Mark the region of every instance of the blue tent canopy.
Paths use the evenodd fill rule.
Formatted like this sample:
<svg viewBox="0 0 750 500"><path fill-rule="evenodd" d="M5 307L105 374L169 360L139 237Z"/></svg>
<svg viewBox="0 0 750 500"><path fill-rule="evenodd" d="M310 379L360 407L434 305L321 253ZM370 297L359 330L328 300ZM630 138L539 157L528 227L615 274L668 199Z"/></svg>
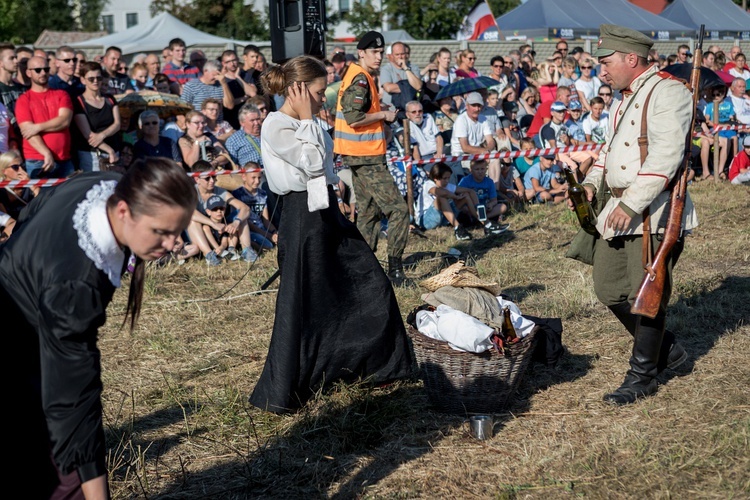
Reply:
<svg viewBox="0 0 750 500"><path fill-rule="evenodd" d="M694 36L695 29L656 15L632 4L626 0L530 0L496 19L502 39L539 38L598 38L599 26L607 23L621 25L641 32L655 39L686 39Z"/></svg>
<svg viewBox="0 0 750 500"><path fill-rule="evenodd" d="M717 39L730 37L746 40L750 39L750 14L744 11L731 0L714 0L709 4L704 0L675 0L672 4L666 7L660 16L671 21L679 23L697 30L701 24L705 25L707 39Z"/></svg>

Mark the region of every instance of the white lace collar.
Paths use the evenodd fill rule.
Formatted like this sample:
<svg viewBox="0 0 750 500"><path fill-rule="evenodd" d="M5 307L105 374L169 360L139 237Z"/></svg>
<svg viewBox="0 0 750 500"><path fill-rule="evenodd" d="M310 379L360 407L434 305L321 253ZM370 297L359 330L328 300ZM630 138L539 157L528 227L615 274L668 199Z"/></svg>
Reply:
<svg viewBox="0 0 750 500"><path fill-rule="evenodd" d="M121 274L126 255L119 246L112 231L107 215L106 202L113 192L117 182L112 180L110 181L103 181L89 189L84 200L79 203L73 217L73 225L78 235L78 245L93 262L98 269L106 273L110 281L115 287L119 287L121 283Z"/></svg>

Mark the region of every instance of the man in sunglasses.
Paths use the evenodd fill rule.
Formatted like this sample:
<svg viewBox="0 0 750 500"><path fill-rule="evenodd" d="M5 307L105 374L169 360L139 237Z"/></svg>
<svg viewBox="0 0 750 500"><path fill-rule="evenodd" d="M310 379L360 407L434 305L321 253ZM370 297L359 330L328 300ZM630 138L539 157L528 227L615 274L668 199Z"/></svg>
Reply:
<svg viewBox="0 0 750 500"><path fill-rule="evenodd" d="M15 108L16 116L23 138L23 154L26 160L26 169L31 178L51 177L56 178L66 177L73 172L74 168L71 158L71 138L69 129L73 114L72 101L68 93L62 90L49 89L49 68L47 59L35 56L29 59L25 75L31 80L31 88L19 97Z"/></svg>
<svg viewBox="0 0 750 500"><path fill-rule="evenodd" d="M85 87L76 74L78 62L74 49L68 46L62 46L57 49L55 63L57 67L57 73L49 77L48 87L51 89L62 90L67 91L72 100L84 92Z"/></svg>

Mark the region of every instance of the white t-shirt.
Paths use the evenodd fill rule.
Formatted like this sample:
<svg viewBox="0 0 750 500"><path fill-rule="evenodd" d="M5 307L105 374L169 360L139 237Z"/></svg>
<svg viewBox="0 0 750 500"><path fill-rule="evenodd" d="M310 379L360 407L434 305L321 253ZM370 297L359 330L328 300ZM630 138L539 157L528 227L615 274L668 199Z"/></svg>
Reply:
<svg viewBox="0 0 750 500"><path fill-rule="evenodd" d="M11 216L1 211L0 212L0 227L5 227L9 222L11 220Z"/></svg>
<svg viewBox="0 0 750 500"><path fill-rule="evenodd" d="M585 134L591 136L591 140L596 143L601 144L605 142L606 134L608 126L608 113L603 112L599 121L593 119L590 113L582 120L582 127Z"/></svg>
<svg viewBox="0 0 750 500"><path fill-rule="evenodd" d="M730 74L736 78L742 78L746 80L750 79L750 71L743 69L737 68L736 66L727 71Z"/></svg>
<svg viewBox="0 0 750 500"><path fill-rule="evenodd" d="M429 155L434 155L437 151L436 137L440 133L431 114L424 114L422 124L418 125L413 122L410 122L410 134L412 142L418 144L420 155L424 156Z"/></svg>
<svg viewBox="0 0 750 500"><path fill-rule="evenodd" d="M434 203L436 196L430 193L430 190L437 187L436 183L429 178L424 181L419 197L414 201L414 212L417 220L421 221L426 212ZM456 190L456 184L448 184L445 189L454 194Z"/></svg>
<svg viewBox="0 0 750 500"><path fill-rule="evenodd" d="M459 156L464 154L459 141L461 137L467 138L468 144L473 146L478 147L485 141L485 136L492 136L493 134L487 119L485 115L479 115L477 121L470 119L465 111L459 115L454 124L451 141L451 156Z"/></svg>
<svg viewBox="0 0 750 500"><path fill-rule="evenodd" d="M585 81L581 79L576 80L575 86L578 91L582 92L585 97L587 101L589 101L598 94L598 91L602 84L598 77L594 76L591 81Z"/></svg>

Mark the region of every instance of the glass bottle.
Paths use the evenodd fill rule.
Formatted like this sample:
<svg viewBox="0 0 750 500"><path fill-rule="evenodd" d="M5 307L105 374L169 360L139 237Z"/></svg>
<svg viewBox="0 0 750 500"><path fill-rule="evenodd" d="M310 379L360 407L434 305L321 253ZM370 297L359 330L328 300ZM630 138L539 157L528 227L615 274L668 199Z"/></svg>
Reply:
<svg viewBox="0 0 750 500"><path fill-rule="evenodd" d="M568 195L573 204L578 220L582 229L588 233L593 235L597 235L596 222L596 216L588 199L587 194L584 188L578 181L574 172L563 162L562 166L568 185Z"/></svg>
<svg viewBox="0 0 750 500"><path fill-rule="evenodd" d="M512 322L510 309L507 305L503 309L503 321L501 330L506 342L511 343L516 342L518 338L517 334Z"/></svg>

